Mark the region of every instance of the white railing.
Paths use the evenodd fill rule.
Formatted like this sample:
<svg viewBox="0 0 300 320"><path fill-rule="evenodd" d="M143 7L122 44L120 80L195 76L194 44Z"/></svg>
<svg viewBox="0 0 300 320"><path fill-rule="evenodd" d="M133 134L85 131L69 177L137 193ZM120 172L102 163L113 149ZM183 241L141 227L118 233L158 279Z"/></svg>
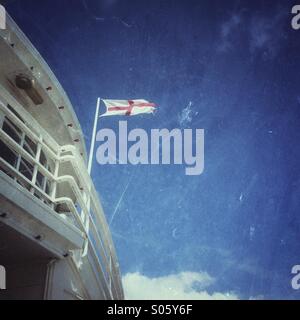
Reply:
<svg viewBox="0 0 300 320"><path fill-rule="evenodd" d="M19 115L3 98L3 102L0 101L0 139L10 153L0 154L0 168L30 192L52 208L58 214L63 214L69 222L75 224L84 234L86 238L85 248L81 251L84 256L87 250L93 250L93 255L97 260L101 279L105 282L107 298L124 299L119 268L110 232L96 191L87 170L86 166L82 157L73 145L60 146L53 141L34 119L25 110ZM66 167L68 174L63 174Z"/></svg>

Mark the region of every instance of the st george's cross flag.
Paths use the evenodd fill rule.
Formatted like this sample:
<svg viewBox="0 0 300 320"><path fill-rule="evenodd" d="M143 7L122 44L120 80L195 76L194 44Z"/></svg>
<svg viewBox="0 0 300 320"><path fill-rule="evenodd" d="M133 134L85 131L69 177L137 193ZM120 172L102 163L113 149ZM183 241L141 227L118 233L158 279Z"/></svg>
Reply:
<svg viewBox="0 0 300 320"><path fill-rule="evenodd" d="M152 113L156 110L156 105L147 101L142 99L137 99L139 100L102 100L105 104L107 111L103 114L99 116L101 117L105 116L122 115L130 116L134 115Z"/></svg>

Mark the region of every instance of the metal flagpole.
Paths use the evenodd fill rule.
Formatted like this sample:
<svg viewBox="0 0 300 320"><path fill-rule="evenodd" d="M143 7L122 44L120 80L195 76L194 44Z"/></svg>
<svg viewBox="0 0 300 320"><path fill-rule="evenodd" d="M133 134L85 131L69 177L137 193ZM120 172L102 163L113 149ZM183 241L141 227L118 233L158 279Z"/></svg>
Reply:
<svg viewBox="0 0 300 320"><path fill-rule="evenodd" d="M96 135L99 112L101 100L99 97L97 100L97 102L93 130L91 144L88 162L88 174L91 175L92 163L94 151ZM85 222L85 226L88 234L89 226L89 219L91 204L91 196L90 194L91 190L91 186L89 186L89 188L87 196L87 204L86 202L88 212L87 213L87 217ZM85 257L88 251L88 240L87 238L85 246L83 250L82 257ZM82 215L84 214L82 210Z"/></svg>
<svg viewBox="0 0 300 320"><path fill-rule="evenodd" d="M89 175L91 175L92 163L94 152L95 141L96 137L97 125L99 116L99 112L101 100L99 97L97 100L97 103L95 115L94 124L92 136L90 151L89 155L88 164L88 171Z"/></svg>

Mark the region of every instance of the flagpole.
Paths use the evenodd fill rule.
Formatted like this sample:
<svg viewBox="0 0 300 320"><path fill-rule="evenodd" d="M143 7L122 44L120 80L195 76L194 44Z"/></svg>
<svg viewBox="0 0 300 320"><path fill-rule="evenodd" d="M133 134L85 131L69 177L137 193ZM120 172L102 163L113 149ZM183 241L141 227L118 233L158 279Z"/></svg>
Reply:
<svg viewBox="0 0 300 320"><path fill-rule="evenodd" d="M99 112L101 100L99 97L97 100L97 102L95 116L92 137L90 150L88 162L88 171L89 175L91 175L92 163L94 152L95 141L96 137L97 125L99 116Z"/></svg>
<svg viewBox="0 0 300 320"><path fill-rule="evenodd" d="M101 100L98 96L97 102L95 115L94 122L92 137L90 150L88 162L88 174L91 175L92 163L94 151L95 141L96 137L97 125L99 116L99 112ZM89 186L87 202L86 204L87 208L87 217L85 220L85 227L88 234L89 226L89 220L91 204L91 194L90 196L91 190L91 186ZM87 239L82 253L82 257L86 257L88 250L88 242ZM84 211L82 209L82 215L84 215Z"/></svg>

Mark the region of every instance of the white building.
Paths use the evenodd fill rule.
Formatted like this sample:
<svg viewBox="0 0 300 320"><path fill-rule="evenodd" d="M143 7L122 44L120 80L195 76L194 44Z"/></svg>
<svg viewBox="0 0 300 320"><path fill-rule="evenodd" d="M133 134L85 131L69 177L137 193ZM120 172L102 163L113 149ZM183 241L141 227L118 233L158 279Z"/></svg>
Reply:
<svg viewBox="0 0 300 320"><path fill-rule="evenodd" d="M6 268L6 290L0 290L0 299L120 299L124 298L117 258L109 229L96 191L87 170L86 153L84 140L80 125L68 98L49 67L11 18L7 16L6 30L0 30L0 264Z"/></svg>

